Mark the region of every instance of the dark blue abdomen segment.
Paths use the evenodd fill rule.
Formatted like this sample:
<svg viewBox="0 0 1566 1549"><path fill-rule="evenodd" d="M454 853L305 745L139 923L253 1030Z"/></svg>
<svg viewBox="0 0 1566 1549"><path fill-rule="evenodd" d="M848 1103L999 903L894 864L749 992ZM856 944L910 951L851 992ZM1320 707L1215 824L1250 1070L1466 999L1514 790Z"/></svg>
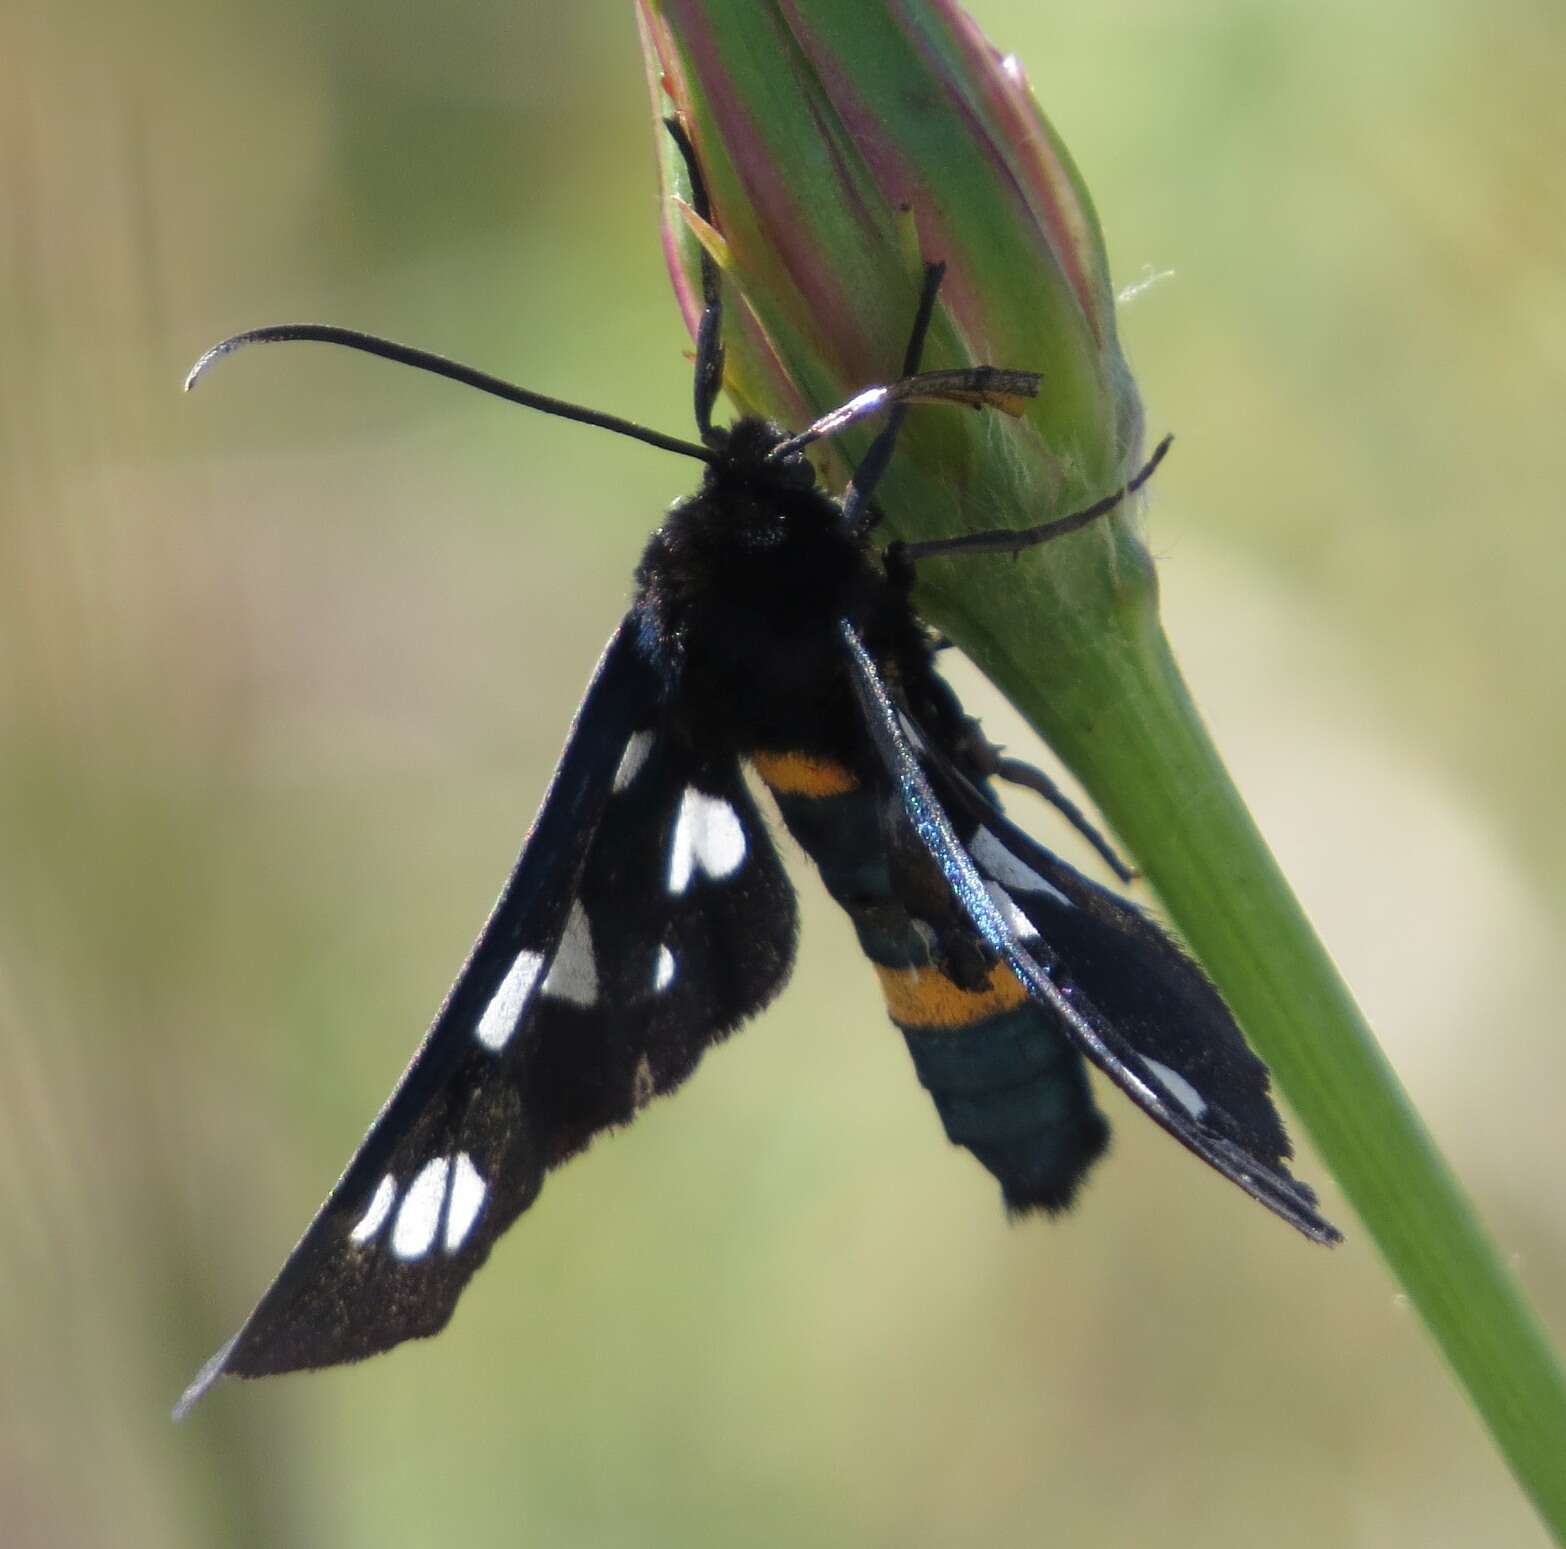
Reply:
<svg viewBox="0 0 1566 1549"><path fill-rule="evenodd" d="M1068 1207L1087 1168L1106 1149L1108 1126L1093 1102L1084 1060L1052 1024L1050 1012L1030 1001L964 1028L937 1030L901 1027L920 1080L931 1095L950 1141L969 1149L1001 1183L1008 1208L1019 1212L1038 1207L1051 1212Z"/></svg>
<svg viewBox="0 0 1566 1549"><path fill-rule="evenodd" d="M971 1151L1001 1183L1008 1208L1062 1210L1107 1141L1107 1125L1094 1105L1083 1060L1061 1032L1050 1009L1029 999L1020 981L961 926L967 964L960 984L941 944L952 945L951 919L940 931L914 914L894 890L877 794L858 785L850 771L816 757L760 755L752 760L776 798L786 826L815 862L829 891L848 914L881 982L891 1018L904 1034L920 1080L933 1098L949 1139Z"/></svg>

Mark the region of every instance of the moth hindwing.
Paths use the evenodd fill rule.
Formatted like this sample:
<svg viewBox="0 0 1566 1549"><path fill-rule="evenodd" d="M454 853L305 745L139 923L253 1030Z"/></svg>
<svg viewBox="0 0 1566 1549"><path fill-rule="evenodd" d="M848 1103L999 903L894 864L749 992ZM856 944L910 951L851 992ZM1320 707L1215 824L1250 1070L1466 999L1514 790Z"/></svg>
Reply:
<svg viewBox="0 0 1566 1549"><path fill-rule="evenodd" d="M505 396L680 451L705 464L698 492L676 504L645 546L631 607L603 653L534 826L480 939L393 1095L257 1308L187 1389L181 1414L222 1374L253 1376L355 1360L444 1327L469 1279L555 1167L688 1077L705 1050L770 1001L788 976L795 940L795 900L741 772L750 763L852 923L948 1136L995 1176L1011 1211L1065 1209L1105 1146L1109 1129L1086 1079L1091 1063L1182 1145L1312 1239L1336 1240L1308 1188L1289 1174L1290 1147L1261 1065L1203 974L1147 916L1026 837L1004 817L989 781L1005 771L936 670L934 643L910 604L911 561L883 563L871 544L875 489L907 405L932 400L1014 409L1038 384L1029 374L983 367L918 373L942 271L929 266L899 380L863 394L795 436L757 418L710 423L721 368L719 283L709 274L697 366L698 442L688 443L510 387ZM888 414L843 503L817 487L803 447L879 410ZM492 380L405 348L314 325L239 336L197 366L248 340L308 337L352 345L493 387ZM1003 542L1044 542L1112 506L1137 479L1088 509Z"/></svg>

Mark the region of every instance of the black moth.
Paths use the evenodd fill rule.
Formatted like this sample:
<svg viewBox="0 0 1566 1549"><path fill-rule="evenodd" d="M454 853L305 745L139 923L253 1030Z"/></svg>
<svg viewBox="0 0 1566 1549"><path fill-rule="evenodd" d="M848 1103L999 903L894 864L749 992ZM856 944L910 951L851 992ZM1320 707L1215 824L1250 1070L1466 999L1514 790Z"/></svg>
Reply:
<svg viewBox="0 0 1566 1549"><path fill-rule="evenodd" d="M241 343L311 337L369 350L702 459L704 482L652 535L636 574L635 600L601 657L542 807L492 916L400 1084L280 1273L238 1333L202 1369L175 1410L182 1415L220 1375L256 1376L353 1361L439 1330L498 1237L535 1199L547 1173L688 1077L706 1050L767 1004L787 980L796 941L794 896L741 773L748 762L851 919L947 1132L998 1179L1010 1210L1064 1210L1108 1138L1086 1076L1089 1061L1187 1148L1316 1242L1339 1240L1286 1165L1292 1149L1268 1093L1269 1077L1203 973L1143 913L1037 845L1004 817L989 786L996 774L1036 786L1114 858L1040 774L998 758L935 670L935 644L908 601L914 563L931 552L1017 548L1066 534L1114 507L1153 469L1086 510L1037 528L873 549L874 493L907 403L930 400L1009 407L1038 390L1037 376L989 369L917 373L942 269L931 264L899 382L864 394L795 437L752 417L724 429L710 423L723 372L718 276L708 261L696 364L698 446L556 401L382 340L315 325L258 330L217 346L191 375ZM817 489L804 446L882 408L889 416L842 502ZM671 123L689 165L697 212L711 219L690 144Z"/></svg>

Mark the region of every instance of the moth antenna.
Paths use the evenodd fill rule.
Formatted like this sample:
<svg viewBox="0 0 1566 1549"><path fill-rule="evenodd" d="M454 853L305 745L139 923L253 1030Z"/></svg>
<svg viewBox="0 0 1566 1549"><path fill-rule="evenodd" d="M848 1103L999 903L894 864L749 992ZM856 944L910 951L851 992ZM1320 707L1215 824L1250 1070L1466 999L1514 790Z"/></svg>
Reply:
<svg viewBox="0 0 1566 1549"><path fill-rule="evenodd" d="M190 370L183 384L186 391L191 390L219 360L249 345L305 341L337 345L441 376L521 406L602 429L710 464L716 456L709 448L644 427L623 418L523 388L440 355L352 329L326 324L281 324L249 330L227 338L204 353Z"/></svg>

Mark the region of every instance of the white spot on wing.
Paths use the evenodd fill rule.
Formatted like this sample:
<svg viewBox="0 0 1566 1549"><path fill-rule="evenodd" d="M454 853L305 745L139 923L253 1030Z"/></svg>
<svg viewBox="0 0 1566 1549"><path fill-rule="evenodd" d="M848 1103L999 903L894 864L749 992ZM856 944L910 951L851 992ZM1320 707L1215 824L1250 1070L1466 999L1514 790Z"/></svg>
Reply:
<svg viewBox="0 0 1566 1549"><path fill-rule="evenodd" d="M1042 876L1014 855L988 828L979 827L968 846L969 852L983 874L1005 886L1048 895L1065 907L1072 907L1070 900Z"/></svg>
<svg viewBox="0 0 1566 1549"><path fill-rule="evenodd" d="M634 732L628 739L613 781L613 792L618 793L624 791L634 780L646 761L653 745L653 734L646 730Z"/></svg>
<svg viewBox="0 0 1566 1549"><path fill-rule="evenodd" d="M391 1237L391 1249L400 1259L416 1259L428 1251L436 1235L450 1167L450 1158L442 1156L427 1162L410 1184L399 1206Z"/></svg>
<svg viewBox="0 0 1566 1549"><path fill-rule="evenodd" d="M364 1214L350 1232L350 1239L354 1244L363 1245L376 1237L388 1215L396 1196L396 1185L392 1175L388 1172L379 1182Z"/></svg>
<svg viewBox="0 0 1566 1549"><path fill-rule="evenodd" d="M1040 933L1008 892L997 882L988 879L985 884L987 891L1001 916L1014 937L1019 940L1037 937Z"/></svg>
<svg viewBox="0 0 1566 1549"><path fill-rule="evenodd" d="M502 1049L514 1033L543 964L543 957L537 952L525 950L519 953L476 1025L475 1036L482 1045L494 1052Z"/></svg>
<svg viewBox="0 0 1566 1549"><path fill-rule="evenodd" d="M656 993L666 989L674 981L676 968L675 959L671 950L665 945L660 945L654 975L653 988Z"/></svg>
<svg viewBox="0 0 1566 1549"><path fill-rule="evenodd" d="M1193 1119L1201 1120L1209 1106L1194 1086L1184 1077L1167 1065L1144 1054L1140 1058Z"/></svg>
<svg viewBox="0 0 1566 1549"><path fill-rule="evenodd" d="M743 862L747 851L744 831L737 812L726 799L688 787L683 796L672 837L668 877L668 891L672 894L683 893L697 869L716 880L731 875Z"/></svg>
<svg viewBox="0 0 1566 1549"><path fill-rule="evenodd" d="M589 925L580 900L573 902L562 938L541 991L546 995L589 1008L597 1002L598 981Z"/></svg>
<svg viewBox="0 0 1566 1549"><path fill-rule="evenodd" d="M455 1253L466 1239L476 1220L487 1193L487 1186L466 1151L457 1154L453 1171L443 1244L446 1254Z"/></svg>

